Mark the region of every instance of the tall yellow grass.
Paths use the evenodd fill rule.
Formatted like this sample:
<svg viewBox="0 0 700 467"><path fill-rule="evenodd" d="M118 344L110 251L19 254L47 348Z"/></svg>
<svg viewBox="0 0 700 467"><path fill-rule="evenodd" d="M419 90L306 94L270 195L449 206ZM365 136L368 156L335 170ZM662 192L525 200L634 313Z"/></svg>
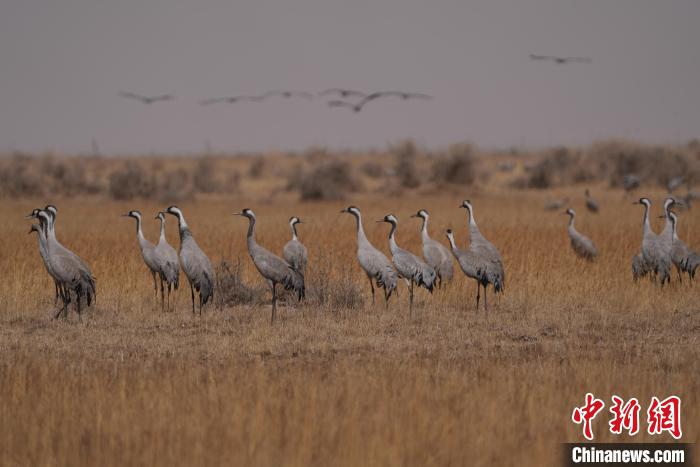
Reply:
<svg viewBox="0 0 700 467"><path fill-rule="evenodd" d="M258 214L258 242L278 253L289 236L287 220L293 214L304 219L299 235L310 251L308 289L327 273L331 284L351 279L363 294L364 304L352 310L306 304L283 307L274 326L269 326L269 304L205 310L203 317L192 316L185 276L174 313L162 313L154 302L152 283L136 245L133 220L117 217L133 207L144 212L146 237L157 239L157 222L149 218L164 207L148 202L118 203L97 198L52 201L60 207L57 229L60 240L87 260L98 280L98 303L79 323L74 313L66 320L50 320L54 292L22 215L46 201L0 202L2 250L0 269L0 463L7 465L180 465L203 464L275 465L558 465L561 442L582 440L580 429L570 421L571 411L589 391L609 403L611 394L639 398L644 407L651 396L679 395L683 401L684 442L700 442L700 286L674 278L669 288L631 282L630 259L640 248L642 211L618 191L596 190L602 214L586 213L579 188L554 192L483 190L461 194L413 194L390 198L360 195L344 203L302 204L282 198L270 205L241 198L211 198L181 205L196 240L213 261L242 259L245 283L262 284L245 251L246 222L230 213L249 206ZM398 243L415 252L420 252L419 221L407 217L421 207L430 210L432 237L443 240L446 227L454 228L459 244L466 243L465 212L458 208L462 196L472 199L481 231L501 249L507 272L506 293L495 301L490 294L490 311L474 310L476 286L457 269L454 282L433 295L419 290L413 317L409 318L404 284L388 308L370 305L368 285L356 262L354 220L338 211L349 203L362 207L369 239L386 252L387 225L372 222L391 211L399 217ZM577 227L597 242L601 260L589 265L575 258L568 244L565 216L541 210L545 198L569 195L578 214ZM700 249L699 212L681 213L680 237ZM597 441L630 440L626 435L617 438L607 433L607 409L593 423ZM670 441L670 437L639 434L633 441ZM178 246L173 218L168 219L168 238ZM658 215L663 193L650 192ZM333 261L330 271L318 265Z"/></svg>

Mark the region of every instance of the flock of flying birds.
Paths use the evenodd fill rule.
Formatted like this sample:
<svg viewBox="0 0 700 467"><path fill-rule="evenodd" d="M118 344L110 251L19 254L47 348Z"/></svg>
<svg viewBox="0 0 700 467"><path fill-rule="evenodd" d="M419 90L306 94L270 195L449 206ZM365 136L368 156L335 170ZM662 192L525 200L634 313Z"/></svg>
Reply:
<svg viewBox="0 0 700 467"><path fill-rule="evenodd" d="M400 91L381 91L367 93L355 90L342 88L330 88L317 93L294 90L276 90L268 91L258 95L243 95L219 97L201 100L199 105L206 106L217 104L233 104L245 102L260 103L273 98L312 100L316 98L326 99L326 106L333 108L343 108L358 112L362 111L366 105L377 100L387 98L398 99L402 101L415 100L429 100L433 97L424 93ZM175 100L175 96L171 94L149 96L137 94L132 92L120 92L119 96L140 102L146 105Z"/></svg>
<svg viewBox="0 0 700 467"><path fill-rule="evenodd" d="M405 281L409 295L409 314L413 309L414 287L424 288L431 293L452 280L454 260L465 276L477 282L476 306L478 310L483 287L485 309L487 288L491 285L495 294L505 291L505 268L500 252L480 231L475 219L473 205L465 199L459 207L466 210L470 244L464 249L457 246L452 230L445 231L450 247L431 237L428 231L429 212L422 208L410 217L421 219L422 256L400 247L397 242L398 217L389 213L377 222L389 224L388 242L390 258L372 244L365 234L361 211L354 205L340 211L354 216L356 223L357 259L370 284L373 305L375 301L375 286L383 291L386 307L400 280ZM178 289L180 272L184 273L190 285L193 315L196 309L195 292L199 298L199 311L213 299L216 283L214 270L208 257L197 244L180 208L171 206L154 217L160 221L160 236L157 244L152 243L143 236L141 212L133 210L123 215L136 220L136 235L143 260L153 278L156 302L160 288L161 307L165 311L165 285L169 311L171 289ZM51 204L42 209L34 209L27 217L40 222L31 226L30 233L37 232L39 252L47 272L55 283L55 306L60 300L62 305L54 312L54 317L67 316L69 305L73 300L79 317L83 300L89 308L96 298L96 281L87 263L57 240L55 226L58 210ZM680 282L683 273L687 273L691 281L700 265L700 256L679 239L677 233L678 217L671 209L677 202L670 196L663 204L665 227L660 234L653 233L649 221L651 201L643 197L633 204L644 205L643 238L640 253L631 258L632 275L635 282L646 276L654 282L660 279L661 286L670 281L672 264L676 268ZM305 279L308 260L307 249L298 237L297 226L303 222L296 216L290 218L291 238L279 256L257 243L255 232L257 218L253 210L247 208L234 214L248 219L246 239L248 252L255 267L270 288L272 296L272 323L275 318L277 303L277 285L292 292L302 302L306 293ZM593 242L574 228L575 213L571 208L563 212L569 216L568 233L573 251L577 256L592 261L599 255ZM165 233L166 213L177 218L180 242L179 252L167 243ZM588 195L587 208L597 213L597 204Z"/></svg>
<svg viewBox="0 0 700 467"><path fill-rule="evenodd" d="M341 108L351 110L356 113L362 111L367 104L383 98L397 98L403 101L414 100L426 100L433 99L430 95L418 92L392 91L363 92L357 90L342 88L330 88L317 93L295 90L272 90L256 95L244 95L217 97L201 100L200 104L204 106L216 104L233 104L245 102L260 103L271 98L298 99L304 99L309 100L317 98L326 98L326 106L333 108ZM593 61L588 57L564 56L557 56L534 54L529 54L530 59L534 61L547 61L561 65L573 63L590 63ZM146 105L175 100L174 94L166 94L149 96L130 92L123 91L118 94L125 98L134 100Z"/></svg>

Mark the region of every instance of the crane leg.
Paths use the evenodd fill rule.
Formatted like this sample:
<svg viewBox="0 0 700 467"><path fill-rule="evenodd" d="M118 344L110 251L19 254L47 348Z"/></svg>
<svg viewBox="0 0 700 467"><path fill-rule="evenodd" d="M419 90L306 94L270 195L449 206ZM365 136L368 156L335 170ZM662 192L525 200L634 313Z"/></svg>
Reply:
<svg viewBox="0 0 700 467"><path fill-rule="evenodd" d="M152 271L152 275L154 284L154 290L155 294L156 304L157 306L158 296L158 290L156 277L156 273Z"/></svg>
<svg viewBox="0 0 700 467"><path fill-rule="evenodd" d="M478 312L480 297L480 282L477 282L477 290L476 305L476 309Z"/></svg>
<svg viewBox="0 0 700 467"><path fill-rule="evenodd" d="M166 310L169 311L170 311L170 297L171 289L171 285L168 281L167 292L167 306Z"/></svg>
<svg viewBox="0 0 700 467"><path fill-rule="evenodd" d="M55 307L58 303L60 293L59 289L59 285L57 281L54 281L55 287L55 296L54 305Z"/></svg>
<svg viewBox="0 0 700 467"><path fill-rule="evenodd" d="M484 310L487 311L488 311L487 297L487 288L488 284L487 283L484 287Z"/></svg>
<svg viewBox="0 0 700 467"><path fill-rule="evenodd" d="M159 275L160 286L161 298L161 310L164 311L165 311L165 298L164 285L162 276Z"/></svg>
<svg viewBox="0 0 700 467"><path fill-rule="evenodd" d="M190 284L191 288L192 309L193 316L195 313L195 304L194 289L192 285L193 284Z"/></svg>
<svg viewBox="0 0 700 467"><path fill-rule="evenodd" d="M276 284L277 283L273 282L272 287L272 303L271 320L270 324L272 325L274 323L276 312Z"/></svg>
<svg viewBox="0 0 700 467"><path fill-rule="evenodd" d="M412 316L413 305L414 289L414 282L412 281L410 282L409 291L409 316Z"/></svg>
<svg viewBox="0 0 700 467"><path fill-rule="evenodd" d="M76 294L76 309L78 316L79 321L82 322L81 311L81 295L78 291Z"/></svg>
<svg viewBox="0 0 700 467"><path fill-rule="evenodd" d="M199 298L199 314L201 317L202 313L202 309L203 303L201 292L200 291Z"/></svg>
<svg viewBox="0 0 700 467"><path fill-rule="evenodd" d="M372 278L368 276L369 282L370 282L372 297L372 305L376 304L375 303L375 291L373 283Z"/></svg>

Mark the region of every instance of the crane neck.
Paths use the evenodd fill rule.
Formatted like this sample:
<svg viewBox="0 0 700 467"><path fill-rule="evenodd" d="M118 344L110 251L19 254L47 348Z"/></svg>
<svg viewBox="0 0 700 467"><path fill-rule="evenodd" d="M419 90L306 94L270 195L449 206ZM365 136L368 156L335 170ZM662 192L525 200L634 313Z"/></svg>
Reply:
<svg viewBox="0 0 700 467"><path fill-rule="evenodd" d="M651 230L649 218L649 208L648 204L644 204L643 228L644 233L650 232Z"/></svg>
<svg viewBox="0 0 700 467"><path fill-rule="evenodd" d="M466 210L467 208L468 223L468 227L469 225L470 232L478 232L479 230L475 220L473 212L473 207L472 209L471 205L467 205Z"/></svg>
<svg viewBox="0 0 700 467"><path fill-rule="evenodd" d="M355 216L357 225L357 233L358 243L361 241L367 241L367 238L364 231L361 216L359 213L353 213L355 212L351 213Z"/></svg>
<svg viewBox="0 0 700 467"><path fill-rule="evenodd" d="M165 220L163 217L159 217L160 223L160 241L164 241L166 240L165 231Z"/></svg>
<svg viewBox="0 0 700 467"><path fill-rule="evenodd" d="M431 239L430 238L428 232L428 216L424 216L426 217L422 217L423 222L422 223L421 235L423 240L423 241Z"/></svg>
<svg viewBox="0 0 700 467"><path fill-rule="evenodd" d="M568 224L570 228L573 228L574 226L575 219L575 215L571 215L570 213L569 217L570 216L569 224Z"/></svg>
<svg viewBox="0 0 700 467"><path fill-rule="evenodd" d="M296 227L296 223L292 222L290 224L292 235L292 240L297 241L298 239Z"/></svg>
<svg viewBox="0 0 700 467"><path fill-rule="evenodd" d="M140 217L136 217L136 229L137 235L139 242L143 242L145 239L142 230L141 222L141 218Z"/></svg>
<svg viewBox="0 0 700 467"><path fill-rule="evenodd" d="M457 251L457 248L453 235L448 235L448 238L452 251L455 252Z"/></svg>
<svg viewBox="0 0 700 467"><path fill-rule="evenodd" d="M389 240L390 249L393 253L397 248L398 250L398 246L395 239L395 233L397 228L397 224L395 222L391 222L391 228L388 236Z"/></svg>
<svg viewBox="0 0 700 467"><path fill-rule="evenodd" d="M247 233L247 244L249 251L257 245L255 238L255 229L256 219L253 217L249 217L249 227Z"/></svg>

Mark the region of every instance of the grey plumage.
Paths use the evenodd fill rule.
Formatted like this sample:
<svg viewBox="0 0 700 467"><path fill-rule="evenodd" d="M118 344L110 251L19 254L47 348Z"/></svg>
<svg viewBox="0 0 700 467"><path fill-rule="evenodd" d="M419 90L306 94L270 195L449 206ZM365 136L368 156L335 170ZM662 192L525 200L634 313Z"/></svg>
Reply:
<svg viewBox="0 0 700 467"><path fill-rule="evenodd" d="M397 228L398 220L392 213L383 218L380 222L385 222L391 224L391 229L389 235L389 244L392 255L392 261L399 276L407 281L409 292L409 312L412 312L414 291L414 284L425 288L432 293L437 277L435 270L421 259L412 253L398 246L395 237L395 233Z"/></svg>
<svg viewBox="0 0 700 467"><path fill-rule="evenodd" d="M165 213L175 216L178 220L180 240L180 263L183 271L188 279L191 288L192 308L193 315L195 311L195 302L194 291L196 290L199 295L199 314L201 315L203 305L213 298L214 292L215 276L209 259L200 248L196 242L186 222L182 212L177 206L171 206L166 209Z"/></svg>
<svg viewBox="0 0 700 467"><path fill-rule="evenodd" d="M342 213L349 213L355 217L357 226L357 257L361 267L367 275L371 286L372 296L372 303L375 302L374 280L377 286L384 289L385 302L388 307L388 301L391 295L396 288L397 282L397 273L392 264L386 256L372 245L367 238L363 228L360 210L354 206L350 206L340 212Z"/></svg>
<svg viewBox="0 0 700 467"><path fill-rule="evenodd" d="M633 280L636 282L647 275L649 272L649 268L642 255L642 253L639 253L632 258L632 268Z"/></svg>
<svg viewBox="0 0 700 467"><path fill-rule="evenodd" d="M450 244L452 253L464 274L477 282L477 287L476 308L478 309L480 298L480 290L483 285L485 291L489 282L487 277L480 265L482 261L474 251L461 249L457 247L452 230L448 229L446 234Z"/></svg>
<svg viewBox="0 0 700 467"><path fill-rule="evenodd" d="M37 217L40 221L40 227L43 231L45 236L47 259L50 265L47 269L59 285L63 307L58 309L54 317L57 318L62 312L67 316L69 305L72 299L71 292L75 293L76 301L76 310L80 318L82 298L86 300L87 307L91 305L94 300L96 292L95 280L88 266L76 254L65 247L57 240L55 233L55 221L57 214L56 206L49 205L43 210L38 210Z"/></svg>
<svg viewBox="0 0 700 467"><path fill-rule="evenodd" d="M292 217L289 221L290 229L291 227L292 236L291 240L286 243L283 249L283 255L286 262L303 275L305 274L306 267L308 259L308 253L306 247L299 241L296 228L296 224L300 224L303 222L297 217Z"/></svg>
<svg viewBox="0 0 700 467"><path fill-rule="evenodd" d="M160 222L160 232L159 241L155 248L156 257L159 264L161 284L161 294L164 294L163 285L164 281L167 285L168 299L167 309L170 309L169 302L171 288L177 290L179 287L179 274L180 270L178 256L175 250L167 241L165 233L165 213L159 212L156 217Z"/></svg>
<svg viewBox="0 0 700 467"><path fill-rule="evenodd" d="M658 236L652 231L649 220L649 212L651 205L651 201L646 198L641 198L636 204L642 204L645 208L643 222L642 258L647 267L649 272L655 277L660 276L661 281L661 285L670 280L670 258L664 251Z"/></svg>
<svg viewBox="0 0 700 467"><path fill-rule="evenodd" d="M254 213L251 209L246 208L241 211L233 214L248 218L249 222L249 226L247 234L247 245L249 254L254 264L259 272L267 281L271 288L272 294L272 304L271 325L274 321L276 312L276 288L277 284L281 284L286 290L294 290L297 296L300 301L305 297L305 290L304 277L302 273L294 268L286 261L256 243L255 232L256 217Z"/></svg>
<svg viewBox="0 0 700 467"><path fill-rule="evenodd" d="M626 193L627 194L631 193L634 189L638 188L641 184L641 179L635 174L625 174L622 181L623 187Z"/></svg>
<svg viewBox="0 0 700 467"><path fill-rule="evenodd" d="M143 260L153 278L154 290L156 301L158 300L158 290L157 279L161 272L161 268L160 263L157 257L155 245L149 241L145 239L142 229L142 216L140 211L132 210L122 216L124 217L130 217L136 220L136 231L137 239Z"/></svg>
<svg viewBox="0 0 700 467"><path fill-rule="evenodd" d="M480 261L479 268L485 276L486 281L493 285L494 293L502 293L505 287L505 273L502 259L500 253L495 246L482 235L476 223L472 205L469 200L465 200L460 207L466 209L468 213L468 222L470 234L470 244L469 249L475 253ZM486 286L484 286L484 305L487 306L486 291Z"/></svg>
<svg viewBox="0 0 700 467"><path fill-rule="evenodd" d="M63 293L61 285L52 272L48 256L48 251L46 234L41 225L32 224L29 233L36 232L38 241L39 252L47 272L54 281L55 289L54 305L57 305L59 298L61 298ZM28 219L39 219L38 214L41 209L35 208L30 214L25 217Z"/></svg>
<svg viewBox="0 0 700 467"><path fill-rule="evenodd" d="M548 201L544 206L544 210L549 211L558 211L562 208L567 204L568 204L569 198L565 198L563 199Z"/></svg>
<svg viewBox="0 0 700 467"><path fill-rule="evenodd" d="M577 231L574 225L576 212L572 209L567 209L565 213L570 216L568 227L568 233L571 243L572 248L576 254L578 256L587 260L592 261L597 257L598 252L592 240Z"/></svg>
<svg viewBox="0 0 700 467"><path fill-rule="evenodd" d="M671 223L672 229L672 241L670 254L672 262L676 268L679 280L681 280L681 273L686 272L692 280L693 279L698 265L698 255L694 252L677 236L678 216L673 212L669 210L667 218Z"/></svg>
<svg viewBox="0 0 700 467"><path fill-rule="evenodd" d="M589 189L585 189L585 199L586 197L585 203L587 208L590 212L597 213L599 212L599 204L591 197Z"/></svg>
<svg viewBox="0 0 700 467"><path fill-rule="evenodd" d="M449 249L439 242L431 238L428 231L429 214L427 210L422 209L410 217L422 218L421 236L423 247L423 256L427 264L434 269L437 275L437 286L441 287L444 281L451 281L453 277L453 268L452 255Z"/></svg>

